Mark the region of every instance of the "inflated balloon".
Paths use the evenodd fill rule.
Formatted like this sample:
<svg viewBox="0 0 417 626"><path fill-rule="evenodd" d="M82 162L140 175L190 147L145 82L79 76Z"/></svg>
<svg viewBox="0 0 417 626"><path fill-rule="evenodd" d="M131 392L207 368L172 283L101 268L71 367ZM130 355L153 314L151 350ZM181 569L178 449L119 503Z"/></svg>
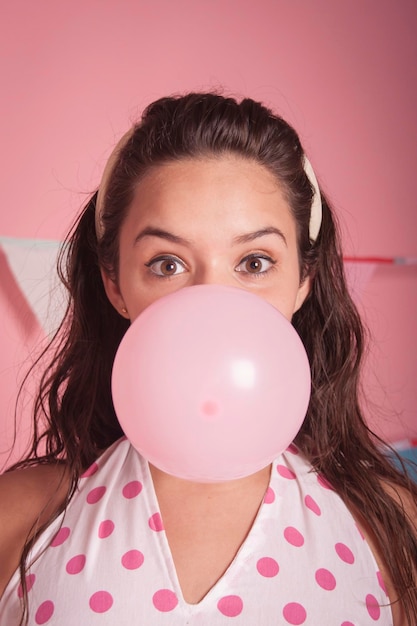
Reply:
<svg viewBox="0 0 417 626"><path fill-rule="evenodd" d="M259 297L244 290L225 286L205 285L185 288L159 299L144 310L127 331L118 349L113 367L112 390L115 409L122 428L134 447L150 462L163 471L180 478L201 482L219 482L247 476L267 466L290 444L300 428L306 413L310 395L310 368L302 342L291 324L272 306Z"/></svg>

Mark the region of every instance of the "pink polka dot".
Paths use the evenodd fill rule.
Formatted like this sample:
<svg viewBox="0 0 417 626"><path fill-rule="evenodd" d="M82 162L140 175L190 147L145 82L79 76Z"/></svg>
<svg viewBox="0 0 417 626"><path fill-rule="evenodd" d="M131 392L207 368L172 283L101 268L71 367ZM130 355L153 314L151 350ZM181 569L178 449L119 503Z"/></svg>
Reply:
<svg viewBox="0 0 417 626"><path fill-rule="evenodd" d="M270 504L274 502L275 500L275 494L274 490L270 487L268 487L264 497L264 501L266 504Z"/></svg>
<svg viewBox="0 0 417 626"><path fill-rule="evenodd" d="M25 577L26 585L27 592L29 592L32 588L34 584L36 577L34 574L30 574ZM17 592L18 597L21 598L23 597L23 589L21 584L19 584Z"/></svg>
<svg viewBox="0 0 417 626"><path fill-rule="evenodd" d="M124 497L128 499L131 499L135 497L141 493L142 489L142 483L139 481L131 481L124 486L122 492Z"/></svg>
<svg viewBox="0 0 417 626"><path fill-rule="evenodd" d="M83 554L79 554L70 559L67 563L66 568L67 573L73 575L77 574L82 571L85 565L86 561L86 556Z"/></svg>
<svg viewBox="0 0 417 626"><path fill-rule="evenodd" d="M153 596L153 603L156 609L162 612L168 612L174 610L178 603L178 599L175 593L168 589L159 589Z"/></svg>
<svg viewBox="0 0 417 626"><path fill-rule="evenodd" d="M106 538L110 536L114 530L115 526L112 520L106 520L102 522L101 522L99 526L98 533L99 538Z"/></svg>
<svg viewBox="0 0 417 626"><path fill-rule="evenodd" d="M307 617L307 614L305 608L301 604L293 602L295 603L290 603L285 606L283 610L283 615L286 621L291 625L298 626L304 623Z"/></svg>
<svg viewBox="0 0 417 626"><path fill-rule="evenodd" d="M322 568L317 570L315 574L315 578L319 586L325 590L329 591L333 590L336 586L336 580L332 573L328 569Z"/></svg>
<svg viewBox="0 0 417 626"><path fill-rule="evenodd" d="M379 572L378 570L377 575L378 582L381 588L387 596L387 592L384 580L380 571Z"/></svg>
<svg viewBox="0 0 417 626"><path fill-rule="evenodd" d="M301 547L304 543L304 538L303 536L296 528L292 527L287 527L284 531L284 536L287 541L287 542L296 547Z"/></svg>
<svg viewBox="0 0 417 626"><path fill-rule="evenodd" d="M259 559L257 563L257 569L260 574L265 577L273 577L277 575L279 571L279 566L276 560L270 557L264 557Z"/></svg>
<svg viewBox="0 0 417 626"><path fill-rule="evenodd" d="M335 548L336 552L342 561L349 564L353 564L355 560L354 554L352 552L349 547L342 543L336 543Z"/></svg>
<svg viewBox="0 0 417 626"><path fill-rule="evenodd" d="M62 527L55 535L51 543L51 547L56 547L61 545L67 540L69 536L71 531L68 527Z"/></svg>
<svg viewBox="0 0 417 626"><path fill-rule="evenodd" d="M313 498L309 495L308 494L305 498L305 503L306 507L318 516L322 515L321 514L321 510L319 506Z"/></svg>
<svg viewBox="0 0 417 626"><path fill-rule="evenodd" d="M371 618L375 621L379 619L380 615L380 607L377 600L376 599L372 594L368 594L366 597L366 604L367 610Z"/></svg>
<svg viewBox="0 0 417 626"><path fill-rule="evenodd" d="M106 487L105 486L101 486L93 489L89 492L86 499L88 504L94 504L96 503L102 498L106 491Z"/></svg>
<svg viewBox="0 0 417 626"><path fill-rule="evenodd" d="M296 477L295 473L291 470L285 466L283 465L278 464L277 466L277 470L280 475L284 478L289 479L295 479Z"/></svg>
<svg viewBox="0 0 417 626"><path fill-rule="evenodd" d="M47 623L52 616L54 612L54 605L52 601L47 600L40 605L37 610L35 616L35 623L39 625L43 625L43 624Z"/></svg>
<svg viewBox="0 0 417 626"><path fill-rule="evenodd" d="M121 559L122 564L126 569L131 570L137 569L143 564L144 560L144 556L140 551L136 550L130 550L123 555Z"/></svg>
<svg viewBox="0 0 417 626"><path fill-rule="evenodd" d="M348 621L344 621L341 625L342 626L355 626L352 622Z"/></svg>
<svg viewBox="0 0 417 626"><path fill-rule="evenodd" d="M218 610L224 615L228 617L236 617L242 612L243 608L243 603L242 599L238 596L235 595L223 596L218 602L217 605Z"/></svg>
<svg viewBox="0 0 417 626"><path fill-rule="evenodd" d="M98 591L91 596L89 601L90 609L96 613L103 613L108 611L112 607L113 603L113 597L109 592L105 591Z"/></svg>
<svg viewBox="0 0 417 626"><path fill-rule="evenodd" d="M159 512L157 512L150 517L148 522L151 529L155 531L163 531L164 529L163 522L161 516Z"/></svg>
<svg viewBox="0 0 417 626"><path fill-rule="evenodd" d="M295 455L299 454L299 450L298 449L295 445L296 444L291 443L287 448L286 451Z"/></svg>
<svg viewBox="0 0 417 626"><path fill-rule="evenodd" d="M333 490L333 488L331 485L323 475L319 474L317 476L318 484L319 482L320 486L326 489Z"/></svg>
<svg viewBox="0 0 417 626"><path fill-rule="evenodd" d="M80 478L86 478L90 477L95 474L98 470L99 469L97 464L95 461L81 476Z"/></svg>

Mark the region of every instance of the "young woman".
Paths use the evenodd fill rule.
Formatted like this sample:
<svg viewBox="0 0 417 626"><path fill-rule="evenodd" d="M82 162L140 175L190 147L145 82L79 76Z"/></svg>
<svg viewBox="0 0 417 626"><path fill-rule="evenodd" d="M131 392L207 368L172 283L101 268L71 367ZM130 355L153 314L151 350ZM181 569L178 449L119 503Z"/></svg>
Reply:
<svg viewBox="0 0 417 626"><path fill-rule="evenodd" d="M1 478L0 624L171 624L243 624L416 625L417 489L406 475L397 471L380 450L380 443L365 425L359 404L358 389L363 343L363 327L347 290L334 216L318 185L295 131L285 121L249 98L240 102L211 93L161 99L147 107L141 121L120 140L107 164L100 187L87 204L66 244L62 276L70 295L67 314L55 343L55 353L44 375L34 411L35 432L31 454ZM311 366L312 394L306 418L292 446L271 465L249 476L225 483L201 484L172 477L146 462L124 437L112 405L110 378L115 352L129 325L150 303L173 291L195 284L231 285L253 292L272 304L291 321L305 345Z"/></svg>

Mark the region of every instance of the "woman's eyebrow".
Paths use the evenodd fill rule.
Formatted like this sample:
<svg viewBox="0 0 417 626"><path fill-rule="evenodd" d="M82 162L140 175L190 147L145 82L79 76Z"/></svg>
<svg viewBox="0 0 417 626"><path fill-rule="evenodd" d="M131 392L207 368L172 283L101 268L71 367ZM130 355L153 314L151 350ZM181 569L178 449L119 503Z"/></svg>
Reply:
<svg viewBox="0 0 417 626"><path fill-rule="evenodd" d="M135 244L147 237L156 237L181 245L191 245L193 242L170 232L156 227L148 226L139 232L135 238L134 243ZM285 236L282 231L275 227L271 226L251 232L240 235L233 238L233 245L237 245L251 242L261 237L273 234L279 237L287 247L287 242Z"/></svg>
<svg viewBox="0 0 417 626"><path fill-rule="evenodd" d="M253 232L237 236L233 240L233 244L241 244L251 242L258 238L268 235L273 234L278 236L284 243L287 247L287 242L285 236L282 231L275 227L270 226Z"/></svg>
<svg viewBox="0 0 417 626"><path fill-rule="evenodd" d="M148 226L138 233L138 234L135 238L134 245L144 238L149 237L155 237L163 239L177 244L184 245L189 245L193 242L172 233L156 227Z"/></svg>

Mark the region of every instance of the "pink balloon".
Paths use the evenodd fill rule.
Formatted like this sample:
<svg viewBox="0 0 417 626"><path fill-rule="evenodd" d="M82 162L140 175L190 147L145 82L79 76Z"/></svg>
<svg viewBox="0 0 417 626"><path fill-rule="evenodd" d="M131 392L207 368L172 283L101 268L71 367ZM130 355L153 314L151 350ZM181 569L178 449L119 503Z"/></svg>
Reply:
<svg viewBox="0 0 417 626"><path fill-rule="evenodd" d="M263 299L244 290L225 286L207 285L188 287L157 300L142 312L127 331L116 354L112 377L112 390L115 409L122 428L134 447L152 464L171 475L198 482L219 482L247 476L267 466L292 442L304 419L310 396L310 370L307 356L299 336L285 317Z"/></svg>

